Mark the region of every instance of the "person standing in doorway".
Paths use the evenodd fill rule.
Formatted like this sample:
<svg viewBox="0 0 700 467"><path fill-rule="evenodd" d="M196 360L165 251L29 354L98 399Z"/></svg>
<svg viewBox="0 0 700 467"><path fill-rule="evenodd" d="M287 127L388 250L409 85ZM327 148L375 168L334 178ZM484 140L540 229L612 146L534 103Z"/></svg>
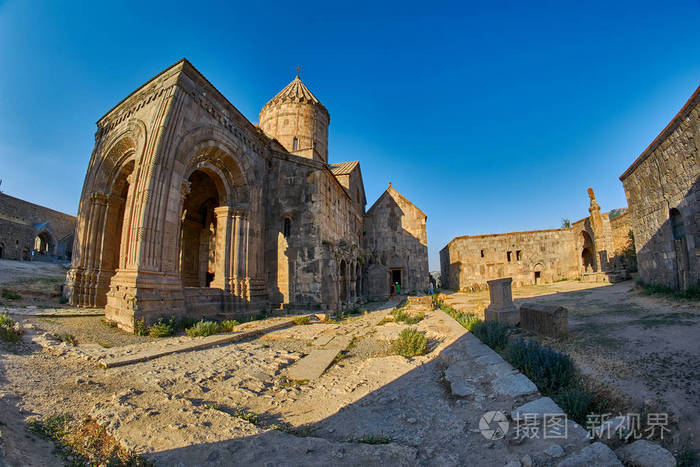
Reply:
<svg viewBox="0 0 700 467"><path fill-rule="evenodd" d="M397 281L395 284L395 291L396 295L400 296L401 292L401 288L399 283Z"/></svg>
<svg viewBox="0 0 700 467"><path fill-rule="evenodd" d="M430 295L432 295L434 293L434 289L433 282L431 281L429 286L428 293Z"/></svg>

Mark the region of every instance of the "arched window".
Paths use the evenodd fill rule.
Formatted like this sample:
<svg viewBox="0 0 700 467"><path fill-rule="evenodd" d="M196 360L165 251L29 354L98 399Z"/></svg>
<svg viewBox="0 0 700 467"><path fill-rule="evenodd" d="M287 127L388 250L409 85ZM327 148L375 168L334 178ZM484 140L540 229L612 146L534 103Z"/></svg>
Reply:
<svg viewBox="0 0 700 467"><path fill-rule="evenodd" d="M673 236L674 240L679 240L685 237L685 229L683 221L681 214L679 210L675 208L672 208L669 213Z"/></svg>
<svg viewBox="0 0 700 467"><path fill-rule="evenodd" d="M298 149L298 138L296 137L294 137L293 142L293 151L297 151Z"/></svg>
<svg viewBox="0 0 700 467"><path fill-rule="evenodd" d="M286 218L284 219L283 228L283 235L285 238L289 238L291 231L291 220L290 218Z"/></svg>

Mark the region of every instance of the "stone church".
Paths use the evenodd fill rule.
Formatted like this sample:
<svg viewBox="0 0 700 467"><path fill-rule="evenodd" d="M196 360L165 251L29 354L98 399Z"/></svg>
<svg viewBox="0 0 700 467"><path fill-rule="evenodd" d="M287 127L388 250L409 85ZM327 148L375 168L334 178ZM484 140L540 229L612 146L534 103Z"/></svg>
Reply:
<svg viewBox="0 0 700 467"><path fill-rule="evenodd" d="M184 58L137 89L100 119L80 201L71 269L68 273L65 294L73 306L106 307L106 318L131 331L137 319L148 323L165 316L235 316L271 308L340 309L369 298L387 298L391 282L398 282L406 292L428 288L426 215L390 186L368 212L359 161L329 164L328 151L329 112L298 76L261 108L258 127L248 120L200 73Z"/></svg>

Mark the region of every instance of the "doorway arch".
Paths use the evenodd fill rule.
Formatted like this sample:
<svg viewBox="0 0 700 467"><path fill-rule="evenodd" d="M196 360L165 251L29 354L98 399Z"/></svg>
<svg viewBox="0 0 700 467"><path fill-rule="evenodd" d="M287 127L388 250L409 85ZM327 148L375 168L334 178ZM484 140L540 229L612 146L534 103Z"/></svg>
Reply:
<svg viewBox="0 0 700 467"><path fill-rule="evenodd" d="M214 210L221 205L223 187L221 181L214 172L204 169L196 169L190 175L187 180L188 191L185 196L182 209L180 240L180 276L184 287L210 287L215 277L217 256L222 257L221 252L217 255L216 241L217 217Z"/></svg>

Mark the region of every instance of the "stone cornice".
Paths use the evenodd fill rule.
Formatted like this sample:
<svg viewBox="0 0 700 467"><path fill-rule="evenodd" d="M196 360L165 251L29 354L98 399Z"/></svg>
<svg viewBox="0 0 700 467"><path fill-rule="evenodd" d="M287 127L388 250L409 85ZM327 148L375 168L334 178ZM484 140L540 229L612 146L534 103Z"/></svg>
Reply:
<svg viewBox="0 0 700 467"><path fill-rule="evenodd" d="M623 182L631 173L655 151L680 125L683 120L687 118L700 101L700 85L693 94L677 114L653 141L619 178Z"/></svg>

